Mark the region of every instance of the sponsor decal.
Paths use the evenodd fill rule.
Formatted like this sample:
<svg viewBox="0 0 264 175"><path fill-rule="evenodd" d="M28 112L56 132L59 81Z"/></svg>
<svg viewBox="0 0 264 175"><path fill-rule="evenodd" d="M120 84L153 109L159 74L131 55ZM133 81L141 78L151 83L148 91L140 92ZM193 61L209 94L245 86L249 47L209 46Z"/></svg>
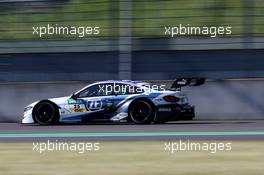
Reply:
<svg viewBox="0 0 264 175"><path fill-rule="evenodd" d="M70 107L70 111L73 112L85 112L89 111L85 108L85 101L81 99L76 99L76 100L71 98L67 100L67 105L68 103Z"/></svg>
<svg viewBox="0 0 264 175"><path fill-rule="evenodd" d="M87 104L87 109L92 110L97 110L102 109L103 105L103 104L102 100L90 100L92 101L88 101Z"/></svg>
<svg viewBox="0 0 264 175"><path fill-rule="evenodd" d="M78 99L76 100L71 98L67 100L67 103L70 104L84 104L84 101L82 99Z"/></svg>

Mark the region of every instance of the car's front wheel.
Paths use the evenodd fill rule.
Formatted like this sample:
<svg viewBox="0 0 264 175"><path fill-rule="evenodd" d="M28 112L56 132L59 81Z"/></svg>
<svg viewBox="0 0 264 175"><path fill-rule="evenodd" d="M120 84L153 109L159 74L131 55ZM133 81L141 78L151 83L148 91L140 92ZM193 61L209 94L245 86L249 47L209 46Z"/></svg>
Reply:
<svg viewBox="0 0 264 175"><path fill-rule="evenodd" d="M41 125L55 124L59 122L59 111L57 106L51 102L47 100L48 101L44 100L46 101L42 101L35 105L34 109L33 110L33 118L35 122Z"/></svg>
<svg viewBox="0 0 264 175"><path fill-rule="evenodd" d="M156 113L155 107L149 102L145 100L137 100L133 102L132 103L129 108L129 119L133 122L137 124L148 124L152 122L154 117L155 117Z"/></svg>

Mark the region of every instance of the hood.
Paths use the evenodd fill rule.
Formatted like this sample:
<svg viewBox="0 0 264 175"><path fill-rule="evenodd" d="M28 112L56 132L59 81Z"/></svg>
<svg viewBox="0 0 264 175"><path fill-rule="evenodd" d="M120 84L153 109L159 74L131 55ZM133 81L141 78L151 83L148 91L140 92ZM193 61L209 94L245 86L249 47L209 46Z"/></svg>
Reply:
<svg viewBox="0 0 264 175"><path fill-rule="evenodd" d="M60 104L64 104L66 100L67 101L70 97L71 96L67 96L63 97L53 98L47 99L59 105ZM37 100L39 101L36 101L32 103L25 107L32 107L36 105L37 103L41 101L42 100Z"/></svg>
<svg viewBox="0 0 264 175"><path fill-rule="evenodd" d="M70 97L71 96L66 96L64 97L54 98L48 99L51 101L59 105L60 104L64 104Z"/></svg>

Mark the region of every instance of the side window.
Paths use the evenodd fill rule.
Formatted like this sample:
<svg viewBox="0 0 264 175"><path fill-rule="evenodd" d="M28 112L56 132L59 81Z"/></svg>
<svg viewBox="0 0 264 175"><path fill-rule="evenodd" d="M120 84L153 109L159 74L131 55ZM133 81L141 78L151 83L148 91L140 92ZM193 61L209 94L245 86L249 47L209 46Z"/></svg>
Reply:
<svg viewBox="0 0 264 175"><path fill-rule="evenodd" d="M117 95L124 95L135 94L139 94L144 92L143 88L138 87L133 85L118 83L116 83L115 86L114 93Z"/></svg>
<svg viewBox="0 0 264 175"><path fill-rule="evenodd" d="M144 92L144 89L140 87L134 86L132 86L132 91L131 89L131 85L127 91L127 94L139 94Z"/></svg>
<svg viewBox="0 0 264 175"><path fill-rule="evenodd" d="M97 96L98 95L99 87L98 85L94 85L94 86L89 87L79 93L79 98L92 97Z"/></svg>
<svg viewBox="0 0 264 175"><path fill-rule="evenodd" d="M102 96L113 95L113 93L108 87L113 85L109 83L108 83L106 84L99 84L91 86L87 88L81 92L79 94L79 98L91 97Z"/></svg>

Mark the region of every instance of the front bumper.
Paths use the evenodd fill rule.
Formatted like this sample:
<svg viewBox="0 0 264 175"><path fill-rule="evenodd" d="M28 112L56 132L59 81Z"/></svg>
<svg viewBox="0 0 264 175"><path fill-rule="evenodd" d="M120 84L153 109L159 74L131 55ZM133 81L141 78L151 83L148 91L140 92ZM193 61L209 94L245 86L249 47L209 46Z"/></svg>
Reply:
<svg viewBox="0 0 264 175"><path fill-rule="evenodd" d="M183 105L175 104L172 104L168 105L161 105L157 106L157 115L154 120L155 121L159 122L160 121L169 121L186 120L192 120L195 116L195 110L194 106L192 106L188 104Z"/></svg>
<svg viewBox="0 0 264 175"><path fill-rule="evenodd" d="M34 123L34 121L32 115L32 110L32 109L25 112L24 113L22 121L23 124L29 124Z"/></svg>

